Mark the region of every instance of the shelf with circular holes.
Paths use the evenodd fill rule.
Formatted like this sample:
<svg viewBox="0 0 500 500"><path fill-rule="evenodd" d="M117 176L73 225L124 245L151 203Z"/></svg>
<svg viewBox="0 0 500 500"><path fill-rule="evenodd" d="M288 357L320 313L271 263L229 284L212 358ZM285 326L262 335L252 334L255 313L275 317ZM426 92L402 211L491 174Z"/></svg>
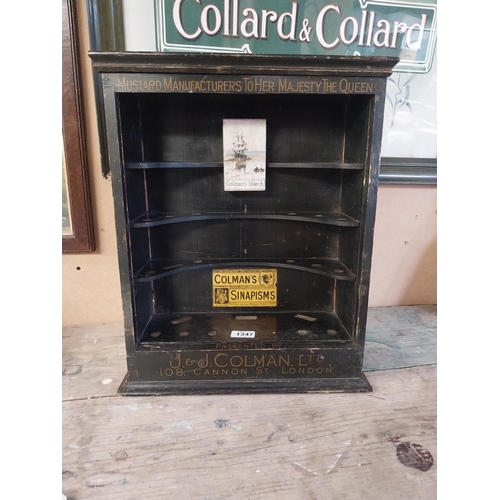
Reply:
<svg viewBox="0 0 500 500"><path fill-rule="evenodd" d="M218 220L233 221L256 220L278 220L287 221L308 222L327 225L353 227L357 227L361 224L357 220L341 212L337 212L326 214L315 214L290 212L282 213L265 213L234 212L230 213L217 213L203 214L199 213L189 214L178 214L160 213L144 214L134 219L130 224L131 228L151 227L169 224L184 223L203 221L214 221Z"/></svg>
<svg viewBox="0 0 500 500"><path fill-rule="evenodd" d="M348 281L355 281L355 276L339 259L321 259L317 258L311 259L284 259L264 260L259 259L245 260L217 259L200 259L190 260L175 260L161 259L149 261L137 274L135 278L135 282L146 282L159 279L182 272L195 272L202 269L235 268L276 268L305 273L320 275L339 280Z"/></svg>
<svg viewBox="0 0 500 500"><path fill-rule="evenodd" d="M277 342L286 342L292 346L303 345L313 341L317 343L333 343L343 345L349 344L352 338L337 316L334 312L308 311L297 312L270 312L234 313L228 312L216 314L211 312L201 313L189 313L159 314L152 317L141 337L141 348L147 349L151 347L155 350L166 344L175 344L180 350L195 343L207 348L212 344L224 342L243 342L258 343L261 348ZM248 338L241 337L236 339L230 335L233 331L246 332L254 334Z"/></svg>

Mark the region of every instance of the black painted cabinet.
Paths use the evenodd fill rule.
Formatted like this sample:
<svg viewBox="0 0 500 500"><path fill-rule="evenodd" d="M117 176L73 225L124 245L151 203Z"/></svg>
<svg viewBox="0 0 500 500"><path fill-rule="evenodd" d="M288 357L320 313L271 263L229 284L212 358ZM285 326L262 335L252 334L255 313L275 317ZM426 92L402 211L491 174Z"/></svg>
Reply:
<svg viewBox="0 0 500 500"><path fill-rule="evenodd" d="M286 391L371 391L362 368L386 78L398 59L384 58L344 58L179 54L91 53L95 69L102 72L124 311L128 372L119 390L121 394L166 394ZM223 129L224 120L265 121L265 163L250 168L251 149L228 168ZM262 172L263 189L227 190L229 174L251 179Z"/></svg>

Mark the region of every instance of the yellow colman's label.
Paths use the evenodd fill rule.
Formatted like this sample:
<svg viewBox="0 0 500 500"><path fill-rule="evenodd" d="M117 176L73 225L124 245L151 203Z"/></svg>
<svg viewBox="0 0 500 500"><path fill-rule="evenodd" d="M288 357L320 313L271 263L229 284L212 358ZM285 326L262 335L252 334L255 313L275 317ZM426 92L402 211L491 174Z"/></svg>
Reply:
<svg viewBox="0 0 500 500"><path fill-rule="evenodd" d="M212 270L212 294L214 307L275 307L277 304L277 269L223 269L223 270Z"/></svg>

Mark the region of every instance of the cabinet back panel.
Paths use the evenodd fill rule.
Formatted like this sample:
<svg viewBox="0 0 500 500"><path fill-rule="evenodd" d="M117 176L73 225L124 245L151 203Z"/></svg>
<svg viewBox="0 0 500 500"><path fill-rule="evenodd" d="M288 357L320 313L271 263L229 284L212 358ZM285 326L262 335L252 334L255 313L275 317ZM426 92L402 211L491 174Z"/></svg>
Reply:
<svg viewBox="0 0 500 500"><path fill-rule="evenodd" d="M354 124L360 114L364 113L369 104L369 98L363 95L351 96L320 94L292 95L155 94L124 94L119 97L122 117L123 153L126 161L215 162L222 161L223 154L222 139L222 119L265 119L267 128L267 158L269 162L291 162L364 161L357 152L349 155L356 159L346 160L344 149L347 141L352 151L356 151L358 145L363 144L367 133ZM355 109L354 117L350 114L351 108ZM143 132L139 134L139 123ZM346 138L345 130L350 133Z"/></svg>
<svg viewBox="0 0 500 500"><path fill-rule="evenodd" d="M272 260L279 259L336 258L338 253L337 249L339 231L346 232L356 231L352 228L341 228L310 223L272 220L236 221L219 220L184 223L150 228L152 259L163 259L166 255L170 259L236 259L242 262L254 259Z"/></svg>
<svg viewBox="0 0 500 500"><path fill-rule="evenodd" d="M263 311L267 312L280 311L331 311L333 303L333 288L331 279L322 276L284 269L278 269L277 296L277 307L262 307L240 308L236 307L224 308L218 307L214 308L212 304L212 273L210 269L201 269L197 272L181 273L162 279L154 281L156 305L155 309L156 313L219 312L245 313Z"/></svg>
<svg viewBox="0 0 500 500"><path fill-rule="evenodd" d="M245 213L292 213L329 214L340 210L340 180L341 171L324 169L267 169L266 190L258 192L224 192L223 187L223 177L222 168L192 169L151 169L147 171L147 195L150 212L161 212L175 214Z"/></svg>

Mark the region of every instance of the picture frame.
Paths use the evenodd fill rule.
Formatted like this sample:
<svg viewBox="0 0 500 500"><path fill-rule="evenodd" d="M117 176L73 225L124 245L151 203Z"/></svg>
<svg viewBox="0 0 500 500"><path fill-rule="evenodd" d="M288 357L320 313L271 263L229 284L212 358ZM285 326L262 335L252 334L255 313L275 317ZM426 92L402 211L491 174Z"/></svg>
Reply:
<svg viewBox="0 0 500 500"><path fill-rule="evenodd" d="M62 253L89 252L95 251L95 243L89 181L88 165L83 120L82 102L76 30L76 6L74 0L62 0L62 118L63 154L63 206Z"/></svg>

